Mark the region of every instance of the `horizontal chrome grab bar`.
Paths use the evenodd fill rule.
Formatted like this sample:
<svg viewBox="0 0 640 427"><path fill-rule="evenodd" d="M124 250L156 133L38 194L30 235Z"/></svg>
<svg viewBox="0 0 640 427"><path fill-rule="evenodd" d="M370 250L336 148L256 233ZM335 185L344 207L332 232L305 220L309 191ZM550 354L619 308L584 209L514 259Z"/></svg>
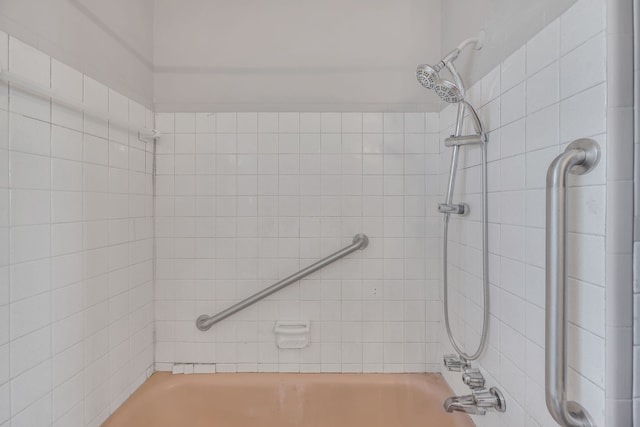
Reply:
<svg viewBox="0 0 640 427"><path fill-rule="evenodd" d="M567 278L566 264L567 216L566 184L568 173L583 174L592 170L599 162L600 152L598 144L591 139L580 139L571 143L564 152L553 161L548 169L546 181L546 314L545 335L546 346L545 363L545 394L547 407L554 420L564 427L596 427L585 407L574 401L567 401L566 390L568 365L567 358L567 323L566 312Z"/></svg>
<svg viewBox="0 0 640 427"><path fill-rule="evenodd" d="M199 330L204 331L208 330L214 324L257 302L266 297L298 281L324 267L360 249L365 249L368 245L369 240L367 236L363 234L358 234L354 236L352 244L334 253L299 271L254 294L226 309L212 316L204 315L199 316L196 321L196 325Z"/></svg>

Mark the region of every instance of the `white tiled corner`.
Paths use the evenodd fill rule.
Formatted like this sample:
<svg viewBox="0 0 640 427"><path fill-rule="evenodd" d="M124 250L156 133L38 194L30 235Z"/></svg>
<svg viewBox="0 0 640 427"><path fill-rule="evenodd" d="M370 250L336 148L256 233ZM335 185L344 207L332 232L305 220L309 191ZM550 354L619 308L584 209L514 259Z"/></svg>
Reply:
<svg viewBox="0 0 640 427"><path fill-rule="evenodd" d="M85 425L84 406L94 398L91 390L84 390L85 362L106 358L110 351L109 330L122 332L117 337L141 336L143 330L149 330L152 319L133 312L139 307L151 308L151 283L152 235L149 231L152 210L145 207L151 200L151 163L136 138L130 146L128 129L122 129L82 113L38 98L14 89L8 111L0 115L1 148L0 160L11 173L1 178L0 232L11 245L0 249L0 282L7 283L0 290L0 354L5 369L0 369L0 423L9 420L12 425ZM114 117L140 125L146 121L147 110L96 81L13 38L9 44L9 65L12 72L47 87L67 98L86 103L92 109L111 113ZM130 382L126 378L126 395L133 390L135 378L142 377L152 363L150 359L135 365ZM130 364L135 355L126 348L118 362ZM110 401L117 401L117 396L108 396L107 377L100 386ZM94 420L105 419L109 410L91 416ZM172 116L160 124L167 127L175 125ZM153 344L146 339L139 342L147 349ZM125 319L126 328L118 327L120 319ZM129 314L138 320L129 324ZM107 302L110 290L114 297Z"/></svg>
<svg viewBox="0 0 640 427"><path fill-rule="evenodd" d="M488 147L489 157L489 275L492 284L489 344L478 365L495 377L495 382L513 403L511 415L494 419L482 418L480 425L552 425L543 397L544 357L544 194L546 173L549 165L567 143L577 138L594 137L602 144L603 156L607 155L604 135L607 131L606 114L604 3L586 0L575 4L500 64L500 96L494 99L484 94L496 79L491 71L470 93L482 92L481 118L490 130ZM605 236L607 189L601 176L572 177L569 192L569 272L570 362L571 368L570 393L592 410L599 422L604 422L605 313L604 300L605 273L610 262L605 255ZM468 217L451 223L449 234L450 244L451 321L459 341L470 346L477 342L480 307L476 303L481 297L481 258L479 253L469 249L474 243L474 213ZM480 201L478 187L473 185L476 164L470 154L459 173L456 199L470 203L472 213ZM440 187L445 188L448 172L450 150L440 145ZM449 134L453 121L453 109L441 111L440 136ZM445 338L442 343L445 353L451 349ZM495 139L500 147L491 147Z"/></svg>

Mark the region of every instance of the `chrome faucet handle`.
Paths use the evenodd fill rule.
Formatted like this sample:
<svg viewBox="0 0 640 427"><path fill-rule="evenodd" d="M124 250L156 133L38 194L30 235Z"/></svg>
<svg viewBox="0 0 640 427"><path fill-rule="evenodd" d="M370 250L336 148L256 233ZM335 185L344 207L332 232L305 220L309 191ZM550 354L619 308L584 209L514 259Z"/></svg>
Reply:
<svg viewBox="0 0 640 427"><path fill-rule="evenodd" d="M488 390L484 389L472 390L472 396L474 403L478 408L482 408L493 409L499 412L506 412L506 405L504 397L500 391L497 388L493 387Z"/></svg>
<svg viewBox="0 0 640 427"><path fill-rule="evenodd" d="M456 354L449 354L443 356L443 362L446 368L450 371L457 372L461 372L465 370L470 368L470 365L468 361L461 357Z"/></svg>
<svg viewBox="0 0 640 427"><path fill-rule="evenodd" d="M466 369L462 376L463 383L467 385L470 389L475 390L484 388L485 384L485 380L482 374L479 369L474 368L472 369Z"/></svg>

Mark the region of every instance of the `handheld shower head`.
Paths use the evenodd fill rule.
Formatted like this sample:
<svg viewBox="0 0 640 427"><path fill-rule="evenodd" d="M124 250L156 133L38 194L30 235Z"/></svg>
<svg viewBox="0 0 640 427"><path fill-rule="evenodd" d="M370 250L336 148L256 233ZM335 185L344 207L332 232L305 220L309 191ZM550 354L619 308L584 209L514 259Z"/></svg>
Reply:
<svg viewBox="0 0 640 427"><path fill-rule="evenodd" d="M447 64L456 59L460 52L460 50L456 48L450 52L435 65L431 66L426 64L419 65L416 70L416 76L419 83L427 89L432 89L440 79L438 74L440 70L444 68Z"/></svg>
<svg viewBox="0 0 640 427"><path fill-rule="evenodd" d="M439 80L438 70L437 70L430 66L425 64L422 64L417 67L416 72L416 76L418 81L424 88L428 89L432 89Z"/></svg>
<svg viewBox="0 0 640 427"><path fill-rule="evenodd" d="M459 86L449 81L440 79L434 86L435 92L439 95L441 99L448 103L462 103L468 110L473 121L476 132L482 137L483 141L486 141L486 136L484 127L475 108L468 102Z"/></svg>
<svg viewBox="0 0 640 427"><path fill-rule="evenodd" d="M441 99L448 103L458 103L464 101L464 96L460 88L455 84L447 80L440 79L434 86L434 90Z"/></svg>

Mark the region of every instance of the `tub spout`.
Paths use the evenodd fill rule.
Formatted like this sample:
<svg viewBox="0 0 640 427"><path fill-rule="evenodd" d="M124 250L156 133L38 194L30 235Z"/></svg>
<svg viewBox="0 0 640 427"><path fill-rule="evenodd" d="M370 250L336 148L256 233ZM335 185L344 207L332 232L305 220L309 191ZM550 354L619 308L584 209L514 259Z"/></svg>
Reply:
<svg viewBox="0 0 640 427"><path fill-rule="evenodd" d="M473 398L473 395L465 395L463 396L455 396L447 398L444 403L444 409L448 412L461 412L474 415L486 415L486 410L477 406Z"/></svg>
<svg viewBox="0 0 640 427"><path fill-rule="evenodd" d="M485 415L488 410L494 410L498 412L505 412L506 408L506 404L502 394L497 388L493 387L488 390L483 388L473 390L471 395L455 396L447 398L444 403L444 409L448 412L452 412L456 411L474 415Z"/></svg>

